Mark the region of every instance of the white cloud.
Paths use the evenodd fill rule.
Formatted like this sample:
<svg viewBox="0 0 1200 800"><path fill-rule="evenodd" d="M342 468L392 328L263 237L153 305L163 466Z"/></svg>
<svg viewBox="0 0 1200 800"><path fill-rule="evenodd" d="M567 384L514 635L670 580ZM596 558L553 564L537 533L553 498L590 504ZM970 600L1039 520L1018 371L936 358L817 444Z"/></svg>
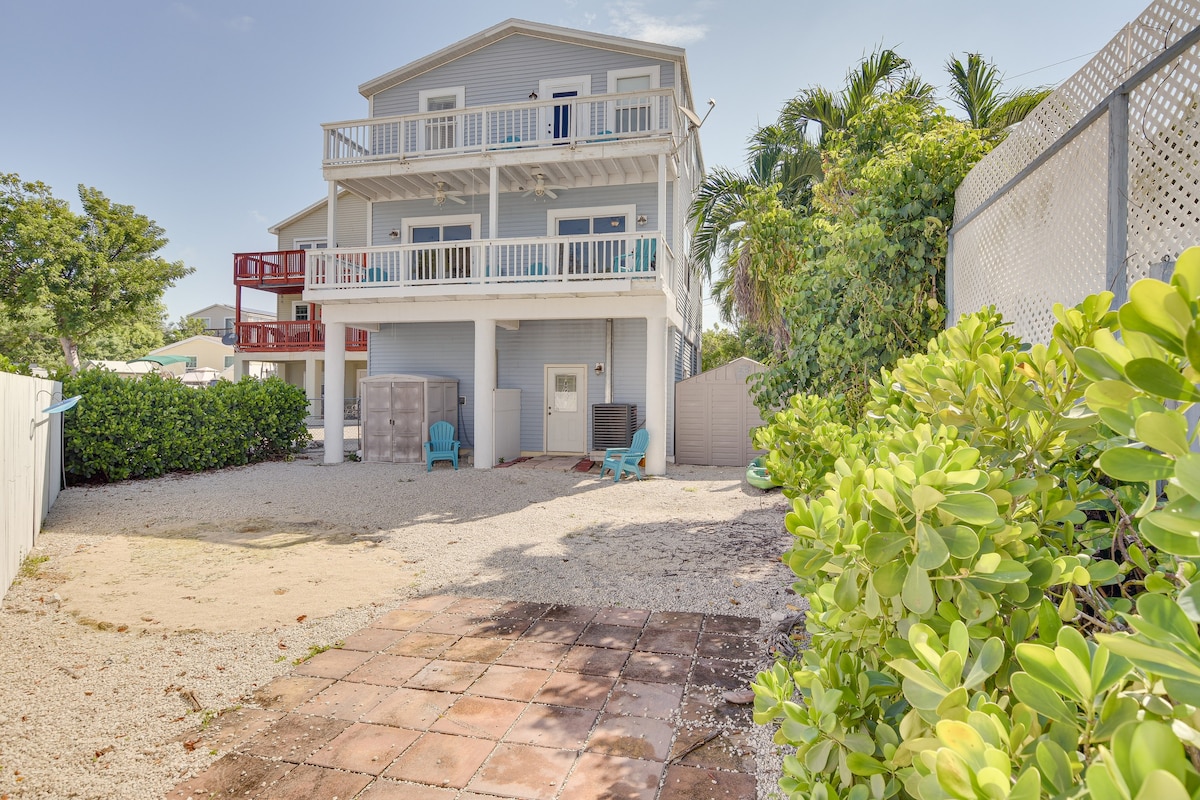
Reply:
<svg viewBox="0 0 1200 800"><path fill-rule="evenodd" d="M172 5L175 12L185 19L191 21L195 21L199 19L199 13L192 7L181 2L177 2Z"/></svg>
<svg viewBox="0 0 1200 800"><path fill-rule="evenodd" d="M654 16L644 11L640 3L628 0L614 4L609 11L611 29L616 35L651 42L677 46L691 44L702 40L708 32L708 25L686 21L678 17L672 18Z"/></svg>
<svg viewBox="0 0 1200 800"><path fill-rule="evenodd" d="M267 225L269 222L268 218L257 210L251 210L249 213L252 220L259 225Z"/></svg>
<svg viewBox="0 0 1200 800"><path fill-rule="evenodd" d="M233 31L240 33L248 33L254 25L255 21L253 17L247 16L241 16L230 19L226 24Z"/></svg>

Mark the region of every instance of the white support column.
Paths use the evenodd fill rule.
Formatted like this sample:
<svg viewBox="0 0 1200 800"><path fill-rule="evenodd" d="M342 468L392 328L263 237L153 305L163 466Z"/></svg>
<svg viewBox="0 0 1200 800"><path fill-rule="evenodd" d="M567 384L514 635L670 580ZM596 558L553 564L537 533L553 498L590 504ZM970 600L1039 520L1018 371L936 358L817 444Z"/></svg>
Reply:
<svg viewBox="0 0 1200 800"><path fill-rule="evenodd" d="M498 238L498 195L499 191L498 166L492 165L489 170L489 215L488 238L493 240Z"/></svg>
<svg viewBox="0 0 1200 800"><path fill-rule="evenodd" d="M646 470L648 474L663 475L666 470L666 372L668 368L666 355L667 345L665 316L652 316L646 318L646 429L649 434L649 444L646 456Z"/></svg>
<svg viewBox="0 0 1200 800"><path fill-rule="evenodd" d="M473 411L474 425L474 468L479 469L491 469L495 460L494 439L494 390L496 386L496 321L492 319L475 320L474 369L474 407Z"/></svg>
<svg viewBox="0 0 1200 800"><path fill-rule="evenodd" d="M667 238L668 230L666 185L667 163L667 154L660 154L657 158L657 225L661 238L666 242L671 241ZM670 288L673 284L673 278L669 275L665 275L660 270L661 280ZM657 260L659 265L667 264L667 258L661 257ZM672 265L672 269L676 269L678 265ZM679 257L678 250L675 257Z"/></svg>
<svg viewBox="0 0 1200 800"><path fill-rule="evenodd" d="M308 353L305 359L304 385L305 395L309 402L309 412L310 416L315 416L318 402L320 399L319 389L320 385L318 381L317 370L317 360L314 354Z"/></svg>
<svg viewBox="0 0 1200 800"><path fill-rule="evenodd" d="M337 247L337 181L329 181L329 193L327 205L327 247L332 248Z"/></svg>
<svg viewBox="0 0 1200 800"><path fill-rule="evenodd" d="M324 464L337 464L342 463L344 456L345 341L346 333L346 323L334 322L325 322L325 386L324 409Z"/></svg>
<svg viewBox="0 0 1200 800"><path fill-rule="evenodd" d="M235 356L234 365L234 380L235 382L239 381L246 376L247 370L248 358L243 354L239 354Z"/></svg>

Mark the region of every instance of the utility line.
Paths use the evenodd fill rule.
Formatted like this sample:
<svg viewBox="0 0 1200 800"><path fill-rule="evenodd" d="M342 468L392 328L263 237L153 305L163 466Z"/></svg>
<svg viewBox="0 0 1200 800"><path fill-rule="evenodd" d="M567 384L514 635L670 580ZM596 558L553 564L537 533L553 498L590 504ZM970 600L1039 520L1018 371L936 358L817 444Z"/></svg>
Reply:
<svg viewBox="0 0 1200 800"><path fill-rule="evenodd" d="M1089 56L1095 55L1100 50L1095 50L1059 61L1042 67L1036 68L1016 75L1008 76L1004 76L1006 81L1018 78L1038 72L1047 69L1064 64Z"/></svg>

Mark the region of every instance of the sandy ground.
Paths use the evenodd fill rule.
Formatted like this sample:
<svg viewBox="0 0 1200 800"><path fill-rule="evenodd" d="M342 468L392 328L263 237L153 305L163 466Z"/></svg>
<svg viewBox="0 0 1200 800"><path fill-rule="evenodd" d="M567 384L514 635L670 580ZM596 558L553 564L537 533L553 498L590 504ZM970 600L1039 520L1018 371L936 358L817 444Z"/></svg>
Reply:
<svg viewBox="0 0 1200 800"><path fill-rule="evenodd" d="M9 591L0 613L0 637L9 656L0 661L0 798L157 798L188 774L203 769L223 751L220 740L189 750L197 726L222 709L246 704L256 688L289 669L294 658L343 638L405 598L437 592L551 602L741 614L768 622L788 610L790 575L777 559L791 538L781 529L787 501L744 485L741 469L677 467L665 478L616 484L593 475L513 468L485 471L358 463L322 467L318 456L204 474L65 490L52 511L33 555L47 559ZM773 787L776 763L764 734L760 743L760 797ZM194 713L183 700L190 692L203 709Z"/></svg>

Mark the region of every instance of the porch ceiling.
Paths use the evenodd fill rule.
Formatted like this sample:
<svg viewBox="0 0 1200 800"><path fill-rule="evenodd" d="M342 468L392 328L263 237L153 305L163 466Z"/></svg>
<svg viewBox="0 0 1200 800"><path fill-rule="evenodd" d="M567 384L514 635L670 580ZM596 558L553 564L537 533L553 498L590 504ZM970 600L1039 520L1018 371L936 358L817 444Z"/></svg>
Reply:
<svg viewBox="0 0 1200 800"><path fill-rule="evenodd" d="M325 178L337 180L340 186L372 202L395 200L427 199L433 202L440 183L448 194L470 202L488 202L490 165L416 162L395 162L345 168L326 168ZM534 189L537 173L544 175L544 184L558 192L587 187L650 183L657 181L657 157L651 153L629 154L604 158L562 158L559 153L541 150L519 163L497 163L500 193L521 193ZM668 180L675 180L673 159L668 159ZM448 198L442 208L448 209L461 205Z"/></svg>

